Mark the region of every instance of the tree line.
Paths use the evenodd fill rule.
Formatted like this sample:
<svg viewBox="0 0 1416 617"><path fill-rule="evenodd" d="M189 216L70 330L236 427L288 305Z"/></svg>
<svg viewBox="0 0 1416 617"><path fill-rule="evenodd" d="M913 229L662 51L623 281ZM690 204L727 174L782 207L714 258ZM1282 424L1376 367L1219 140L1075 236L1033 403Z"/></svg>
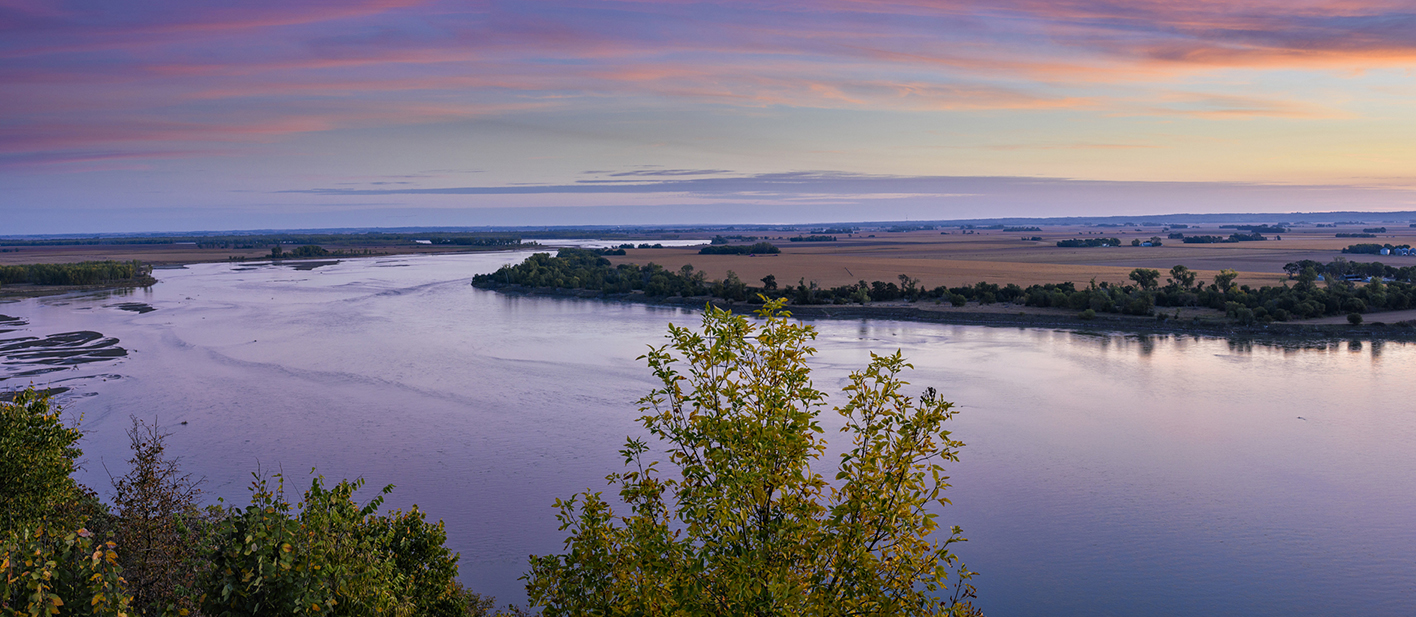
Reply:
<svg viewBox="0 0 1416 617"><path fill-rule="evenodd" d="M151 268L137 261L123 262L109 260L61 264L0 265L0 284L12 284L25 283L39 285L91 285L121 281L127 281L146 276L151 273Z"/></svg>
<svg viewBox="0 0 1416 617"><path fill-rule="evenodd" d="M700 249L699 254L771 254L780 253L780 249L769 242L756 242L751 245L715 245L711 244Z"/></svg>
<svg viewBox="0 0 1416 617"><path fill-rule="evenodd" d="M1243 324L1411 308L1416 302L1416 268L1393 268L1376 263L1360 264L1338 259L1331 263L1305 262L1290 264L1294 285L1252 287L1234 283L1239 273L1224 269L1210 282L1198 280L1197 273L1180 264L1170 269L1163 285L1158 269L1136 268L1123 283L1092 281L1083 287L1071 282L1027 285L979 282L971 285L926 287L917 279L901 273L896 280L864 282L825 288L803 279L794 284L779 285L774 274L763 278L760 285L749 285L730 270L724 280L708 280L705 273L687 265L672 271L654 263L614 265L593 251L566 248L553 255L538 252L519 264L507 265L492 273L475 276L472 285L485 288L516 285L620 293L640 291L650 298L711 296L729 301L760 302L778 297L800 305L866 303L896 300L949 302L957 306L1003 302L1102 313L1156 316L1158 308L1206 307L1224 311L1227 317ZM1349 274L1376 278L1369 281L1348 281Z"/></svg>
<svg viewBox="0 0 1416 617"><path fill-rule="evenodd" d="M1233 243L1249 241L1266 241L1268 238L1257 232L1245 233L1238 233L1236 232L1227 237L1210 235L1187 236L1183 234L1169 233L1171 239L1179 239L1184 243L1197 243L1201 244L1218 243Z"/></svg>
<svg viewBox="0 0 1416 617"><path fill-rule="evenodd" d="M1397 245L1389 244L1362 243L1350 245L1342 249L1342 253L1349 254L1380 254L1383 249L1394 252L1400 249L1411 249L1410 244Z"/></svg>

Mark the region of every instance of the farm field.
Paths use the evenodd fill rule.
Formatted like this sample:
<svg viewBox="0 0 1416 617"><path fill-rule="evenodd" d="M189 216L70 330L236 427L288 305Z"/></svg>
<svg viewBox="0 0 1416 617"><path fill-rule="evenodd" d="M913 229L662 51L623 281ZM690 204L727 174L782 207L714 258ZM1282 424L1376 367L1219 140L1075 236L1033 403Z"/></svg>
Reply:
<svg viewBox="0 0 1416 617"><path fill-rule="evenodd" d="M1166 271L1173 265L1183 265L1200 272L1200 279L1212 278L1221 268L1239 271L1238 283L1254 286L1280 284L1287 279L1283 265L1305 259L1326 262L1340 256L1355 261L1380 261L1395 266L1416 265L1416 256L1343 255L1340 249L1358 243L1416 244L1416 228L1388 226L1390 232L1371 238L1335 238L1335 233L1361 232L1358 228L1297 228L1266 241L1208 244L1187 244L1168 238L1162 227L1098 228L1090 226L1044 227L1038 232L926 230L899 233L862 231L851 237L837 235L837 242L789 242L789 234L766 233L766 237L783 251L775 255L699 255L695 248L630 249L625 256L609 257L615 263L657 264L676 270L688 263L712 279L722 279L730 269L743 280L753 284L770 273L781 284L794 284L799 280L816 281L822 288L873 280L893 281L902 273L921 280L923 286L954 286L978 282L1027 285L1071 281L1082 285L1090 280L1122 282L1133 268L1142 267ZM1123 246L1106 248L1057 248L1057 240L1102 237L1121 239ZM1175 230L1188 235L1229 235L1237 230L1215 226ZM1130 241L1161 237L1161 247L1131 247ZM1040 241L1022 240L1036 236Z"/></svg>

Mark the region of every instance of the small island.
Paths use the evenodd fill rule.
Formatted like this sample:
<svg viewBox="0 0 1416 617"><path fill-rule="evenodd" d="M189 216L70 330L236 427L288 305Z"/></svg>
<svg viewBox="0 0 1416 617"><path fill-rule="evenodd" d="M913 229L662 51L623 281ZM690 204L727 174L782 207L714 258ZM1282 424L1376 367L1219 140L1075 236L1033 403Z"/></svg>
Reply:
<svg viewBox="0 0 1416 617"><path fill-rule="evenodd" d="M0 297L28 297L89 290L146 287L156 283L156 279L151 275L152 267L136 260L125 262L107 260L57 264L0 265Z"/></svg>

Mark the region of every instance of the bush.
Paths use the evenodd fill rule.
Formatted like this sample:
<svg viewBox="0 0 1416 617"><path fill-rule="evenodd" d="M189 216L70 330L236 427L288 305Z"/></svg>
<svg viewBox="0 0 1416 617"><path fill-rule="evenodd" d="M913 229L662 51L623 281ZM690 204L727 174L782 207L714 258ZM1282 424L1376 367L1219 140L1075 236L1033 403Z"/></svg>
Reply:
<svg viewBox="0 0 1416 617"><path fill-rule="evenodd" d="M457 557L442 547L445 537L442 524L426 525L420 511L379 516L375 514L392 485L384 487L380 496L361 507L351 497L362 486L363 480L343 481L326 489L322 477L314 478L295 514L283 493L283 478L276 474L277 484L273 490L265 479L257 476L252 485L252 503L244 509L231 509L215 529L213 542L216 549L202 583L202 613L230 617L270 614L323 613L338 615L364 615L373 613L455 615L461 611L454 581Z"/></svg>
<svg viewBox="0 0 1416 617"><path fill-rule="evenodd" d="M83 528L65 532L56 527L40 524L34 530L27 529L8 534L0 544L0 615L73 615L86 614L117 617L127 615L131 598L125 592L114 541L95 541L93 533Z"/></svg>
<svg viewBox="0 0 1416 617"><path fill-rule="evenodd" d="M1095 318L1097 314L1096 311L1088 307L1079 314L1079 318L1086 320L1091 320Z"/></svg>
<svg viewBox="0 0 1416 617"><path fill-rule="evenodd" d="M1355 312L1347 314L1347 318L1348 322L1352 325L1360 325L1363 321L1363 315L1360 313Z"/></svg>

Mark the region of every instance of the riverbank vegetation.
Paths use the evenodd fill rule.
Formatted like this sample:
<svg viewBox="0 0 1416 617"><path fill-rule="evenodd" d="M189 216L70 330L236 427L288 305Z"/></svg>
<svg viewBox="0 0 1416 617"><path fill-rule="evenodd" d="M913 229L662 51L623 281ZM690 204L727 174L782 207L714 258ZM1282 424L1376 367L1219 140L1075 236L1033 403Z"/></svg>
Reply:
<svg viewBox="0 0 1416 617"><path fill-rule="evenodd" d="M137 261L124 262L112 261L90 261L81 263L50 264L0 265L0 285L11 284L54 285L73 286L106 284L118 282L141 282L150 279L151 268Z"/></svg>
<svg viewBox="0 0 1416 617"><path fill-rule="evenodd" d="M539 252L519 264L505 266L494 273L474 276L473 285L486 288L513 286L586 290L615 294L641 292L648 298L709 296L734 302L782 298L799 305L868 303L898 300L948 302L954 305L1008 303L1037 307L1166 318L1164 308L1205 307L1223 311L1227 319L1243 325L1376 311L1409 309L1416 305L1416 267L1397 268L1376 263L1366 264L1335 260L1328 264L1306 261L1289 264L1294 284L1256 287L1233 284L1239 274L1226 269L1209 281L1198 280L1195 272L1180 264L1170 269L1163 283L1161 271L1141 267L1132 271L1127 282L1052 283L1027 286L979 282L972 285L926 288L916 279L902 273L896 281L875 281L825 288L804 280L782 286L771 276L763 278L761 287L747 284L730 271L723 280L711 281L689 264L674 272L652 263L646 265L622 264L616 266L591 250L563 249L555 256Z"/></svg>
<svg viewBox="0 0 1416 617"><path fill-rule="evenodd" d="M255 474L248 506L199 506L199 484L180 472L177 461L166 454L163 432L136 419L129 434L133 454L127 474L112 480L112 500L107 503L71 477L81 456L79 427L65 423L47 395L29 388L0 405L0 527L0 615L182 615L241 616L276 615L490 615L490 600L462 588L456 581L458 555L446 549L443 523L428 523L422 510L379 512L384 493L363 505L352 499L363 481L342 481L330 486L317 475L294 506L284 491L284 477Z"/></svg>

